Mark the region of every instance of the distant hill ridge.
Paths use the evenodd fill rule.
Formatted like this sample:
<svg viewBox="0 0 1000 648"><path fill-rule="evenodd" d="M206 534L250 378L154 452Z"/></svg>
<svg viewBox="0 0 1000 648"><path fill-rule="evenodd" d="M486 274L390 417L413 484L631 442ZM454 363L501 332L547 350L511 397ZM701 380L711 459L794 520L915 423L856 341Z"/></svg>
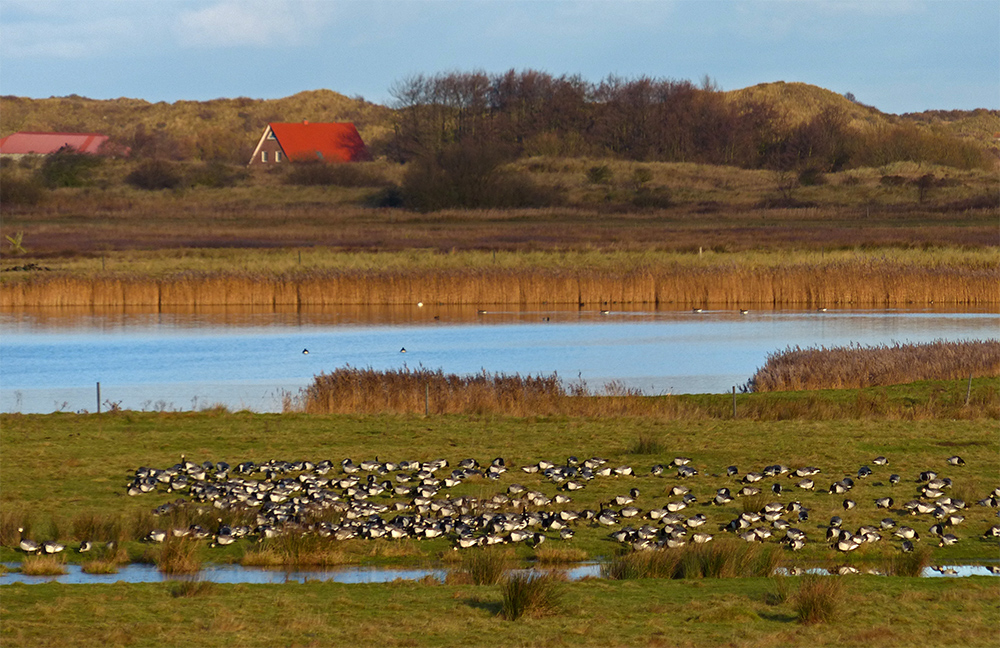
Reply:
<svg viewBox="0 0 1000 648"><path fill-rule="evenodd" d="M211 159L213 150L229 150L234 159L248 157L265 124L278 121L354 122L366 143L376 149L393 134L394 109L359 98L352 98L327 89L301 92L281 99L222 98L205 101L150 102L131 98L95 100L75 95L37 99L8 96L0 97L0 111L3 115L0 137L19 131L99 132L117 141L132 142L139 128L145 137L161 131L181 143L180 155L193 153L204 159ZM809 120L827 108L842 111L851 127L872 128L882 125L909 123L938 132L973 140L995 151L999 148L997 137L1000 132L1000 110L950 111L929 111L899 115L887 114L826 89L805 83L777 81L725 92L724 96L733 100L755 100L770 103L789 126Z"/></svg>

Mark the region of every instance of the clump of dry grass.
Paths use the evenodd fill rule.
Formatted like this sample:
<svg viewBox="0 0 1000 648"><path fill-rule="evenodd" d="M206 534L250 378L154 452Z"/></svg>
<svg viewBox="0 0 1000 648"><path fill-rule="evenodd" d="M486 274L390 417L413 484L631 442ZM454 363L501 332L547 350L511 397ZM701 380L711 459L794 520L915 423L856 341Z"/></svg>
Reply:
<svg viewBox="0 0 1000 648"><path fill-rule="evenodd" d="M755 392L801 390L806 389L839 389L889 385L924 380L952 380L971 376L1000 376L1000 340L980 340L960 342L937 341L925 344L896 344L871 347L860 346L807 348L791 347L783 351L770 354L764 366L756 372L747 385L748 389Z"/></svg>
<svg viewBox="0 0 1000 648"><path fill-rule="evenodd" d="M202 596L210 594L215 591L215 584L209 581L195 579L189 580L184 580L178 581L170 586L169 591L172 597L177 598L185 598Z"/></svg>
<svg viewBox="0 0 1000 648"><path fill-rule="evenodd" d="M460 571L468 576L472 583L476 585L493 585L499 582L511 567L512 561L510 552L493 547L469 550L463 553L461 562Z"/></svg>
<svg viewBox="0 0 1000 648"><path fill-rule="evenodd" d="M780 562L780 553L775 547L732 540L720 540L706 545L690 544L678 549L663 549L631 552L614 558L600 567L602 576L609 579L622 580L645 578L670 578L674 579L709 578L771 577Z"/></svg>
<svg viewBox="0 0 1000 648"><path fill-rule="evenodd" d="M26 556L22 564L21 571L23 574L31 576L46 576L65 575L67 572L65 566L65 558L61 556L49 555L38 555L36 556Z"/></svg>
<svg viewBox="0 0 1000 648"><path fill-rule="evenodd" d="M661 454L666 450L663 443L659 436L649 432L645 432L640 434L627 451L631 454L650 455L656 455Z"/></svg>
<svg viewBox="0 0 1000 648"><path fill-rule="evenodd" d="M886 574L893 576L918 577L922 575L923 571L930 565L932 552L930 548L925 546L920 546L915 548L912 552L904 553L895 553L887 557L884 562L883 569Z"/></svg>
<svg viewBox="0 0 1000 648"><path fill-rule="evenodd" d="M344 550L333 542L319 537L294 533L288 533L265 541L247 550L239 561L243 566L272 567L290 565L329 567L351 562L350 558Z"/></svg>
<svg viewBox="0 0 1000 648"><path fill-rule="evenodd" d="M842 578L834 576L804 575L800 583L799 589L794 598L794 607L800 623L807 625L829 622L835 618L843 595L844 585Z"/></svg>
<svg viewBox="0 0 1000 648"><path fill-rule="evenodd" d="M509 573L500 588L502 600L501 615L506 620L513 621L525 616L530 617L539 617L553 614L559 609L561 597L556 578L550 574L540 574L522 571Z"/></svg>
<svg viewBox="0 0 1000 648"><path fill-rule="evenodd" d="M535 559L541 564L559 564L579 562L587 559L589 555L585 550L577 548L553 548L545 547L536 549L535 554Z"/></svg>
<svg viewBox="0 0 1000 648"><path fill-rule="evenodd" d="M201 570L202 561L197 555L199 547L197 543L185 538L177 538L168 533L166 540L158 548L159 550L154 557L158 570L166 574L182 574L195 573Z"/></svg>

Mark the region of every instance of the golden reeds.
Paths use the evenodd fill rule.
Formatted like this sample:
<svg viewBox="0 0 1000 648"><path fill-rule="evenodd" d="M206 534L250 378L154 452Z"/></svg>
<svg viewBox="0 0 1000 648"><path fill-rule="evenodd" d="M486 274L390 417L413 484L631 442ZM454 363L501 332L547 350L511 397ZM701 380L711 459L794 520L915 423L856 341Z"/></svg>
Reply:
<svg viewBox="0 0 1000 648"><path fill-rule="evenodd" d="M1000 340L955 342L939 341L927 344L896 344L871 347L855 346L827 348L790 348L769 355L766 362L749 381L748 388L755 392L826 389L860 388L905 383L921 380L953 380L971 376L980 377L1000 377Z"/></svg>
<svg viewBox="0 0 1000 648"><path fill-rule="evenodd" d="M742 263L719 258L712 263L678 262L638 263L616 268L603 265L547 265L384 268L329 268L280 272L185 271L158 278L146 274L98 275L88 276L48 273L0 283L0 308L64 306L113 307L140 306L155 307L254 306L262 308L346 305L411 305L415 303L496 306L605 304L629 305L768 306L877 308L937 304L964 306L1000 303L1000 268L996 264L962 261L935 263L896 258L858 256L779 263Z"/></svg>
<svg viewBox="0 0 1000 648"><path fill-rule="evenodd" d="M519 415L559 412L567 392L557 376L528 376L480 373L469 376L461 376L423 368L380 371L347 367L316 376L313 383L303 392L303 410L310 413L401 412L430 413L475 413L498 412Z"/></svg>
<svg viewBox="0 0 1000 648"><path fill-rule="evenodd" d="M313 382L296 396L288 394L283 409L287 412L329 413L492 414L519 416L553 415L654 417L666 420L685 419L732 419L732 401L725 395L705 397L677 395L647 396L637 393L606 395L590 391L584 384L562 382L557 375L528 376L481 373L465 377L422 368L380 371L347 366L316 376ZM977 379L970 389L966 376L946 388L904 390L889 396L884 389L858 390L853 398L824 398L808 392L752 393L739 396L738 417L751 420L775 420L796 419L815 420L868 418L874 416L889 418L979 418L1000 416L996 385ZM626 448L629 453L640 454L654 448L660 439L642 435Z"/></svg>

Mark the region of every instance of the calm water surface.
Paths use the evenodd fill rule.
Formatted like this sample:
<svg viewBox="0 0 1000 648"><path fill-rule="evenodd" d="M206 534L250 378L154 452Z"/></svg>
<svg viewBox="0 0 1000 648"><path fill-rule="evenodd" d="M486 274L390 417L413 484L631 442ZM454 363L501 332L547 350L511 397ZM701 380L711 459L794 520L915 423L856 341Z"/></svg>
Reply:
<svg viewBox="0 0 1000 648"><path fill-rule="evenodd" d="M449 373L557 374L567 382L583 381L594 391L613 381L648 394L726 392L748 380L770 353L791 346L863 345L996 338L1000 329L1000 314L987 312L761 310L742 315L734 311L579 311L547 310L478 312L472 309L417 306L406 308L344 309L310 312L253 312L234 310L193 313L95 313L54 310L0 313L0 410L7 412L95 411L97 382L101 383L102 400L130 409L187 410L222 404L232 409L280 411L282 394L297 394L316 374L347 365L383 369L420 366Z"/></svg>

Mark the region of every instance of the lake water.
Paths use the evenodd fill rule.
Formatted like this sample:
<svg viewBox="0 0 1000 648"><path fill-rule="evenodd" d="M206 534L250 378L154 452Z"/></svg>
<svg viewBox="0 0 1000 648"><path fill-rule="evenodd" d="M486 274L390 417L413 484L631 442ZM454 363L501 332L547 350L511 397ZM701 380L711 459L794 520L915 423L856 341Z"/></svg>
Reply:
<svg viewBox="0 0 1000 648"><path fill-rule="evenodd" d="M0 412L95 411L97 382L101 383L101 401L136 410L190 410L221 404L230 408L269 412L280 411L282 394L297 394L317 374L347 365L383 369L420 366L449 373L557 374L568 383L583 381L594 391L613 381L648 394L685 393L722 393L745 383L770 353L792 346L867 345L996 338L1000 332L1000 315L994 312L943 312L932 310L832 310L828 311L762 310L742 314L733 310L677 311L510 310L479 312L474 309L416 306L399 308L347 308L306 312L254 312L235 309L190 313L103 313L57 310L0 313Z"/></svg>

